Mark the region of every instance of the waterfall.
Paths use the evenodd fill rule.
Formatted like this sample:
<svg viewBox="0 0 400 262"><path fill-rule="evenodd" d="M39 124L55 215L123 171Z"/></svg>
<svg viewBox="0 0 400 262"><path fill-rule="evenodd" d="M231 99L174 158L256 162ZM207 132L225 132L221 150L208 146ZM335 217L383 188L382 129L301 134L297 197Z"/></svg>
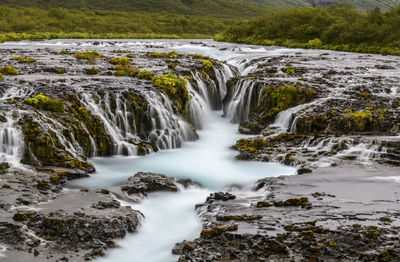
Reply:
<svg viewBox="0 0 400 262"><path fill-rule="evenodd" d="M245 121L249 119L251 111L251 107L254 102L253 96L254 92L253 91L256 81L252 80L242 79L233 87L232 94L232 98L226 110L225 114L232 122L236 122ZM260 91L255 95L259 96ZM259 101L258 97L256 101Z"/></svg>
<svg viewBox="0 0 400 262"><path fill-rule="evenodd" d="M12 113L7 113L4 118L4 122L0 122L0 162L8 162L14 165L19 165L21 157L21 153L23 145L22 142L23 141L22 136L22 131L17 128L17 120L10 114Z"/></svg>

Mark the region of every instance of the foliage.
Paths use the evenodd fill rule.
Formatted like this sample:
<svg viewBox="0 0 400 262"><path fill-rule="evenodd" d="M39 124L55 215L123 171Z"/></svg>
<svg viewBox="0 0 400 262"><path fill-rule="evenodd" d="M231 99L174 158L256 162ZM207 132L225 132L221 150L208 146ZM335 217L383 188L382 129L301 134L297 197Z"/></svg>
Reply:
<svg viewBox="0 0 400 262"><path fill-rule="evenodd" d="M49 9L49 16L59 19L64 19L69 15L63 8L80 10L97 10L96 12L102 13L106 11L99 10L114 11L125 11L139 13L150 12L163 14L165 20L168 20L167 16L176 16L173 14L179 14L205 16L239 18L253 17L265 13L272 8L240 0L153 0L149 1L137 0L122 0L118 1L102 0L68 0L62 1L50 0L46 1L40 0L0 0L0 5L4 5L16 7L36 7L44 9ZM176 23L183 27L191 23L191 20L179 17ZM132 19L133 20L140 20L140 18Z"/></svg>
<svg viewBox="0 0 400 262"><path fill-rule="evenodd" d="M189 93L186 87L186 80L182 77L178 76L174 74L164 74L166 75L156 76L153 79L153 86L158 87L163 89L174 104L180 112L184 112L187 104L189 100Z"/></svg>
<svg viewBox="0 0 400 262"><path fill-rule="evenodd" d="M18 61L22 63L32 63L36 62L36 59L28 57L24 57L24 58L20 56L16 56L12 59Z"/></svg>
<svg viewBox="0 0 400 262"><path fill-rule="evenodd" d="M232 22L232 19L194 16L159 13L122 12L112 11L93 11L85 9L71 10L59 8L55 9L21 8L0 7L0 43L6 41L31 40L56 39L125 39L144 38L148 39L165 38L207 38L225 29L228 24Z"/></svg>
<svg viewBox="0 0 400 262"><path fill-rule="evenodd" d="M369 53L378 53L385 54L400 55L400 7L391 10L383 14L378 7L370 11L366 14L361 13L348 6L339 5L327 8L320 7L316 8L307 7L282 10L272 13L247 21L241 21L231 26L225 31L215 37L215 40L265 45L277 45L289 47L310 48L328 49Z"/></svg>
<svg viewBox="0 0 400 262"><path fill-rule="evenodd" d="M0 69L0 73L2 73L8 75L18 75L18 73L17 69L13 68L15 67L10 66L6 66Z"/></svg>
<svg viewBox="0 0 400 262"><path fill-rule="evenodd" d="M26 103L27 103L39 109L55 112L63 112L64 110L64 104L61 100L57 99L52 99L45 95L41 93L35 97L26 99Z"/></svg>

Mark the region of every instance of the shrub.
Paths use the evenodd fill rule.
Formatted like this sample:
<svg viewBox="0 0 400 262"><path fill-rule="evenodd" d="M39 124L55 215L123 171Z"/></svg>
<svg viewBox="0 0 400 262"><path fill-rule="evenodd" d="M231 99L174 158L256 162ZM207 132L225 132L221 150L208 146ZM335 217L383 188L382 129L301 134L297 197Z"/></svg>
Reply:
<svg viewBox="0 0 400 262"><path fill-rule="evenodd" d="M18 75L18 72L14 67L10 66L7 66L3 67L1 70L0 68L0 73L3 73L7 75Z"/></svg>
<svg viewBox="0 0 400 262"><path fill-rule="evenodd" d="M61 100L57 99L52 99L45 95L41 93L34 98L30 98L26 99L26 103L27 103L39 109L55 112L63 112L64 110L64 104Z"/></svg>

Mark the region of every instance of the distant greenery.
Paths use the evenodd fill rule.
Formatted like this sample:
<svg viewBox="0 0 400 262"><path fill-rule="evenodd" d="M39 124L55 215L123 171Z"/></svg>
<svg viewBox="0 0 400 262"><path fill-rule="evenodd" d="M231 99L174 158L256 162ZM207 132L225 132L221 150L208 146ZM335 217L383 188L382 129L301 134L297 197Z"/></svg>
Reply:
<svg viewBox="0 0 400 262"><path fill-rule="evenodd" d="M400 5L400 0L247 0L245 1L261 4L268 6L287 7L296 7L319 6L331 6L337 4L343 4L343 3L354 6L356 9L364 12L376 8L374 7L378 7L384 10L388 10L393 7Z"/></svg>
<svg viewBox="0 0 400 262"><path fill-rule="evenodd" d="M253 44L266 45L276 45L290 47L321 49L327 49L368 53L378 53L385 54L400 55L400 6L383 14L378 7L370 11L366 14L361 13L347 6L341 5L327 8L320 7L316 8L307 7L282 10L248 21L237 22L222 33L216 36L214 40Z"/></svg>
<svg viewBox="0 0 400 262"><path fill-rule="evenodd" d="M248 18L260 15L270 10L268 7L254 3L246 2L242 0L117 0L62 0L0 0L0 5L15 7L32 7L46 9L58 8L77 9L102 10L113 11L140 12L163 12L164 19L168 17L172 14L180 14L189 15L208 16L226 18ZM182 25L189 24L202 19L193 19L194 21L188 20L181 21ZM157 20L157 14L154 18Z"/></svg>
<svg viewBox="0 0 400 262"><path fill-rule="evenodd" d="M46 10L35 8L13 8L0 6L0 42L12 40L22 40L27 39L34 40L66 38L104 38L109 39L114 38L176 38L203 37L213 35L223 30L232 20L219 18L194 16L179 15L163 13L149 13L106 11L76 10L71 10L59 8ZM25 33L23 36L19 33Z"/></svg>

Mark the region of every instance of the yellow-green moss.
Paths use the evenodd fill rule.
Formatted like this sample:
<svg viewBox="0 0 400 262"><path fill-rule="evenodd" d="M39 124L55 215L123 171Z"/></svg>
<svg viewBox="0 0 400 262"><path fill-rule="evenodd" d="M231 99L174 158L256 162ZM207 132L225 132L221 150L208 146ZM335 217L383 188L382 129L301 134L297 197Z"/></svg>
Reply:
<svg viewBox="0 0 400 262"><path fill-rule="evenodd" d="M10 66L6 66L0 69L0 73L2 73L8 75L18 75L18 72L14 67Z"/></svg>
<svg viewBox="0 0 400 262"><path fill-rule="evenodd" d="M96 51L85 51L83 52L79 52L74 54L74 57L77 59L83 59L88 60L92 63L96 60L101 58L103 55Z"/></svg>
<svg viewBox="0 0 400 262"><path fill-rule="evenodd" d="M148 80L152 80L154 76L154 74L153 73L146 70L142 70L144 71L140 71L137 75L138 78L141 79Z"/></svg>
<svg viewBox="0 0 400 262"><path fill-rule="evenodd" d="M64 104L61 100L57 99L52 99L47 96L43 94L40 94L35 97L26 99L25 102L39 109L55 112L63 112L64 110Z"/></svg>
<svg viewBox="0 0 400 262"><path fill-rule="evenodd" d="M58 69L57 70L57 74L64 74L65 73L65 69L64 68L60 68Z"/></svg>
<svg viewBox="0 0 400 262"><path fill-rule="evenodd" d="M36 62L36 59L28 57L14 56L13 60L19 61L21 63L32 63Z"/></svg>
<svg viewBox="0 0 400 262"><path fill-rule="evenodd" d="M186 80L182 77L178 76L174 74L167 74L165 75L157 76L153 78L153 86L158 87L163 89L174 104L180 112L185 111L187 104L189 100L189 93L186 87Z"/></svg>
<svg viewBox="0 0 400 262"><path fill-rule="evenodd" d="M92 75L97 75L99 72L98 68L94 67L91 68L87 70L87 74Z"/></svg>

